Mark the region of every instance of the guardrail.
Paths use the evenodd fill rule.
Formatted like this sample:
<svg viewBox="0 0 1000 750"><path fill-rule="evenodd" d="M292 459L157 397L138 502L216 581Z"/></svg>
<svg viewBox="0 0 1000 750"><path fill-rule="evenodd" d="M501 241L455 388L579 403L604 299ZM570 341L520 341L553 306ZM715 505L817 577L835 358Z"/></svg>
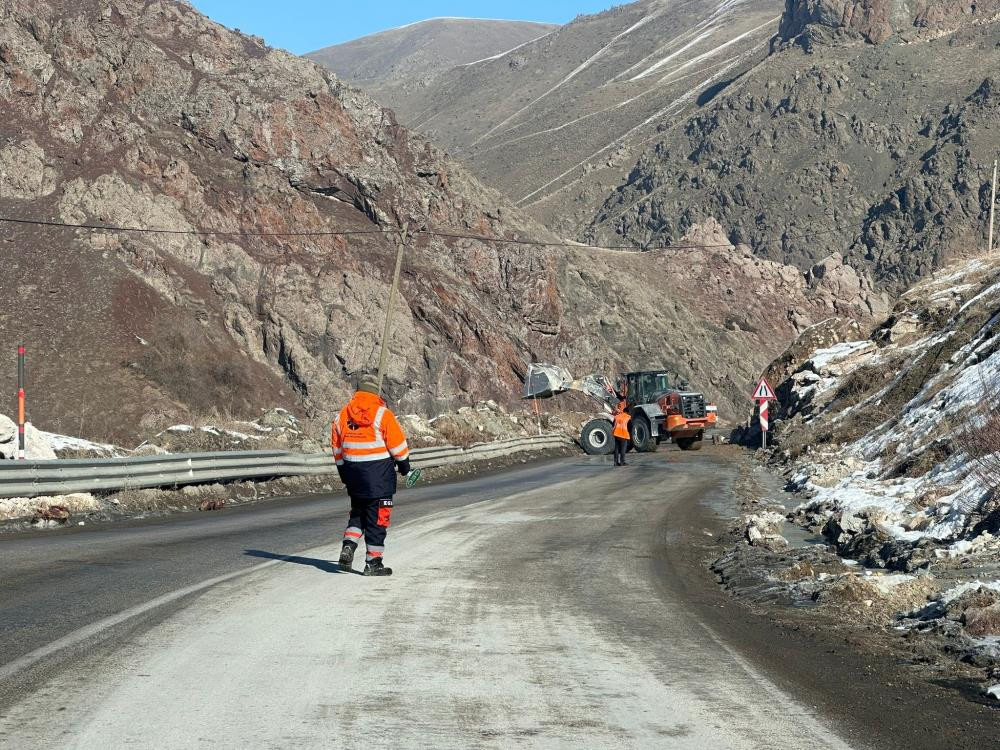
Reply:
<svg viewBox="0 0 1000 750"><path fill-rule="evenodd" d="M211 452L209 453L184 453L137 457L93 459L70 459L35 461L0 461L0 497L30 497L86 492L104 492L281 477L336 474L336 467L329 453L301 454L279 451ZM468 448L449 446L420 448L410 451L413 465L426 469L461 463L492 459L514 454L568 445L574 441L564 435L543 435L474 445Z"/></svg>

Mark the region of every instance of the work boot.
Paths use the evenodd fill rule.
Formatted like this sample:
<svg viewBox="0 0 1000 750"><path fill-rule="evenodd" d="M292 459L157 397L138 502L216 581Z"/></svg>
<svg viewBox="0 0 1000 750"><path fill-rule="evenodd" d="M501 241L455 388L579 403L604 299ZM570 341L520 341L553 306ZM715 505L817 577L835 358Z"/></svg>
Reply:
<svg viewBox="0 0 1000 750"><path fill-rule="evenodd" d="M374 558L367 561L364 571L364 576L390 576L393 572L391 568L385 567L381 558Z"/></svg>
<svg viewBox="0 0 1000 750"><path fill-rule="evenodd" d="M353 561L356 545L352 544L349 542L344 542L339 559L339 564L341 572L350 572L353 568Z"/></svg>

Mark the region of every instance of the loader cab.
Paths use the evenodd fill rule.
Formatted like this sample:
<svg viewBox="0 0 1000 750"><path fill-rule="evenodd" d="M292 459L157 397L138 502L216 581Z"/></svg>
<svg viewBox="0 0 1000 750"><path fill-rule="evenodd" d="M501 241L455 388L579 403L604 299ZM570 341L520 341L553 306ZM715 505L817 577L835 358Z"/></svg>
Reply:
<svg viewBox="0 0 1000 750"><path fill-rule="evenodd" d="M673 389L675 380L667 370L653 370L640 372L628 373L625 377L625 386L627 390L627 402L630 407L639 404L654 403L664 394Z"/></svg>

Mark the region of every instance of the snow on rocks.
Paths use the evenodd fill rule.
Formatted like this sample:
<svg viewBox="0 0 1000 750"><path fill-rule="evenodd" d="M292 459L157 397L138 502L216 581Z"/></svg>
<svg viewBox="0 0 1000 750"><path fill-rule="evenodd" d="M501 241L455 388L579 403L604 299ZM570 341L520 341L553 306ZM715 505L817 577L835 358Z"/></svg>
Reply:
<svg viewBox="0 0 1000 750"><path fill-rule="evenodd" d="M780 531L785 522L785 517L778 513L771 511L766 511L749 515L744 518L745 526L744 536L749 544L755 546L761 546L771 549L779 549L788 545L787 540L781 535Z"/></svg>
<svg viewBox="0 0 1000 750"><path fill-rule="evenodd" d="M905 293L887 318L869 338L845 341L798 354L798 363L779 360L788 377L778 390L784 402L776 423L778 447L784 450L791 485L810 496L799 510L799 516L823 528L840 550L851 548L875 564L898 562L907 547L920 559L946 560L997 551L992 536L974 542L976 523L989 512L991 495L963 448L959 435L984 398L984 383L1000 383L999 316L994 313L1000 296L1000 261L976 259L939 273ZM861 539L889 550L858 549Z"/></svg>
<svg viewBox="0 0 1000 750"><path fill-rule="evenodd" d="M827 564L828 576L811 575L793 582L797 591L810 592L817 603L878 612L878 621L937 638L964 662L1000 672L1000 479L982 471L982 461L991 455L992 410L1000 384L1000 259L991 258L962 263L937 274L904 293L884 321L866 337L824 322L828 337L812 336L812 351L798 342L772 366L781 402L775 418L775 446L770 457L781 465L789 485L803 500L788 518L829 543L823 549L842 563L839 572ZM787 576L797 575L805 551L786 551ZM992 697L1000 699L1000 685L989 684Z"/></svg>
<svg viewBox="0 0 1000 750"><path fill-rule="evenodd" d="M961 659L967 663L985 667L995 668L1000 661L1000 580L985 581L975 580L953 586L930 597L928 602L907 612L901 619L900 629L940 635L948 640L952 651L961 655Z"/></svg>
<svg viewBox="0 0 1000 750"><path fill-rule="evenodd" d="M80 438L42 431L38 431L39 436L47 442L58 456L65 453L86 454L96 457L114 457L122 454L122 449L114 445L95 442Z"/></svg>
<svg viewBox="0 0 1000 750"><path fill-rule="evenodd" d="M90 493L75 493L59 496L45 496L33 498L0 498L0 520L4 521L31 517L35 518L40 526L53 526L65 524L72 515L94 512L100 509L100 502Z"/></svg>
<svg viewBox="0 0 1000 750"><path fill-rule="evenodd" d="M285 409L275 408L263 412L256 420L230 420L207 424L195 425L183 423L170 426L141 443L132 451L138 454L238 450L281 449L310 453L319 452L326 448L327 436L322 443L309 437L297 417ZM328 432L328 427L323 427L323 433Z"/></svg>
<svg viewBox="0 0 1000 750"><path fill-rule="evenodd" d="M52 460L68 453L74 455L85 454L97 457L119 455L121 451L114 446L78 438L40 430L28 421L25 425L26 460ZM0 459L16 459L18 450L17 425L10 418L0 414Z"/></svg>
<svg viewBox="0 0 1000 750"><path fill-rule="evenodd" d="M860 361L875 352L876 346L872 341L851 341L837 344L829 348L816 351L804 366L820 376L837 378L842 376L856 365Z"/></svg>
<svg viewBox="0 0 1000 750"><path fill-rule="evenodd" d="M30 460L48 460L57 458L54 448L46 437L46 433L42 433L30 423L25 423L26 458ZM4 415L0 415L0 458L7 459L13 459L17 457L18 451L18 429L14 421Z"/></svg>

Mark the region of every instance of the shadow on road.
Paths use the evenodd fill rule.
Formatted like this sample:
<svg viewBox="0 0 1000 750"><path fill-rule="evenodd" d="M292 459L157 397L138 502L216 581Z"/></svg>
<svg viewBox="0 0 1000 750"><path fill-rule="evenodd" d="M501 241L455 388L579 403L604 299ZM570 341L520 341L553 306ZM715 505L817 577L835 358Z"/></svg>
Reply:
<svg viewBox="0 0 1000 750"><path fill-rule="evenodd" d="M279 560L285 562L314 567L324 572L340 574L345 574L340 569L338 563L333 561L290 555L284 555L263 550L247 549L244 554L248 556L274 560ZM361 571L353 570L351 572L358 575L362 575Z"/></svg>

